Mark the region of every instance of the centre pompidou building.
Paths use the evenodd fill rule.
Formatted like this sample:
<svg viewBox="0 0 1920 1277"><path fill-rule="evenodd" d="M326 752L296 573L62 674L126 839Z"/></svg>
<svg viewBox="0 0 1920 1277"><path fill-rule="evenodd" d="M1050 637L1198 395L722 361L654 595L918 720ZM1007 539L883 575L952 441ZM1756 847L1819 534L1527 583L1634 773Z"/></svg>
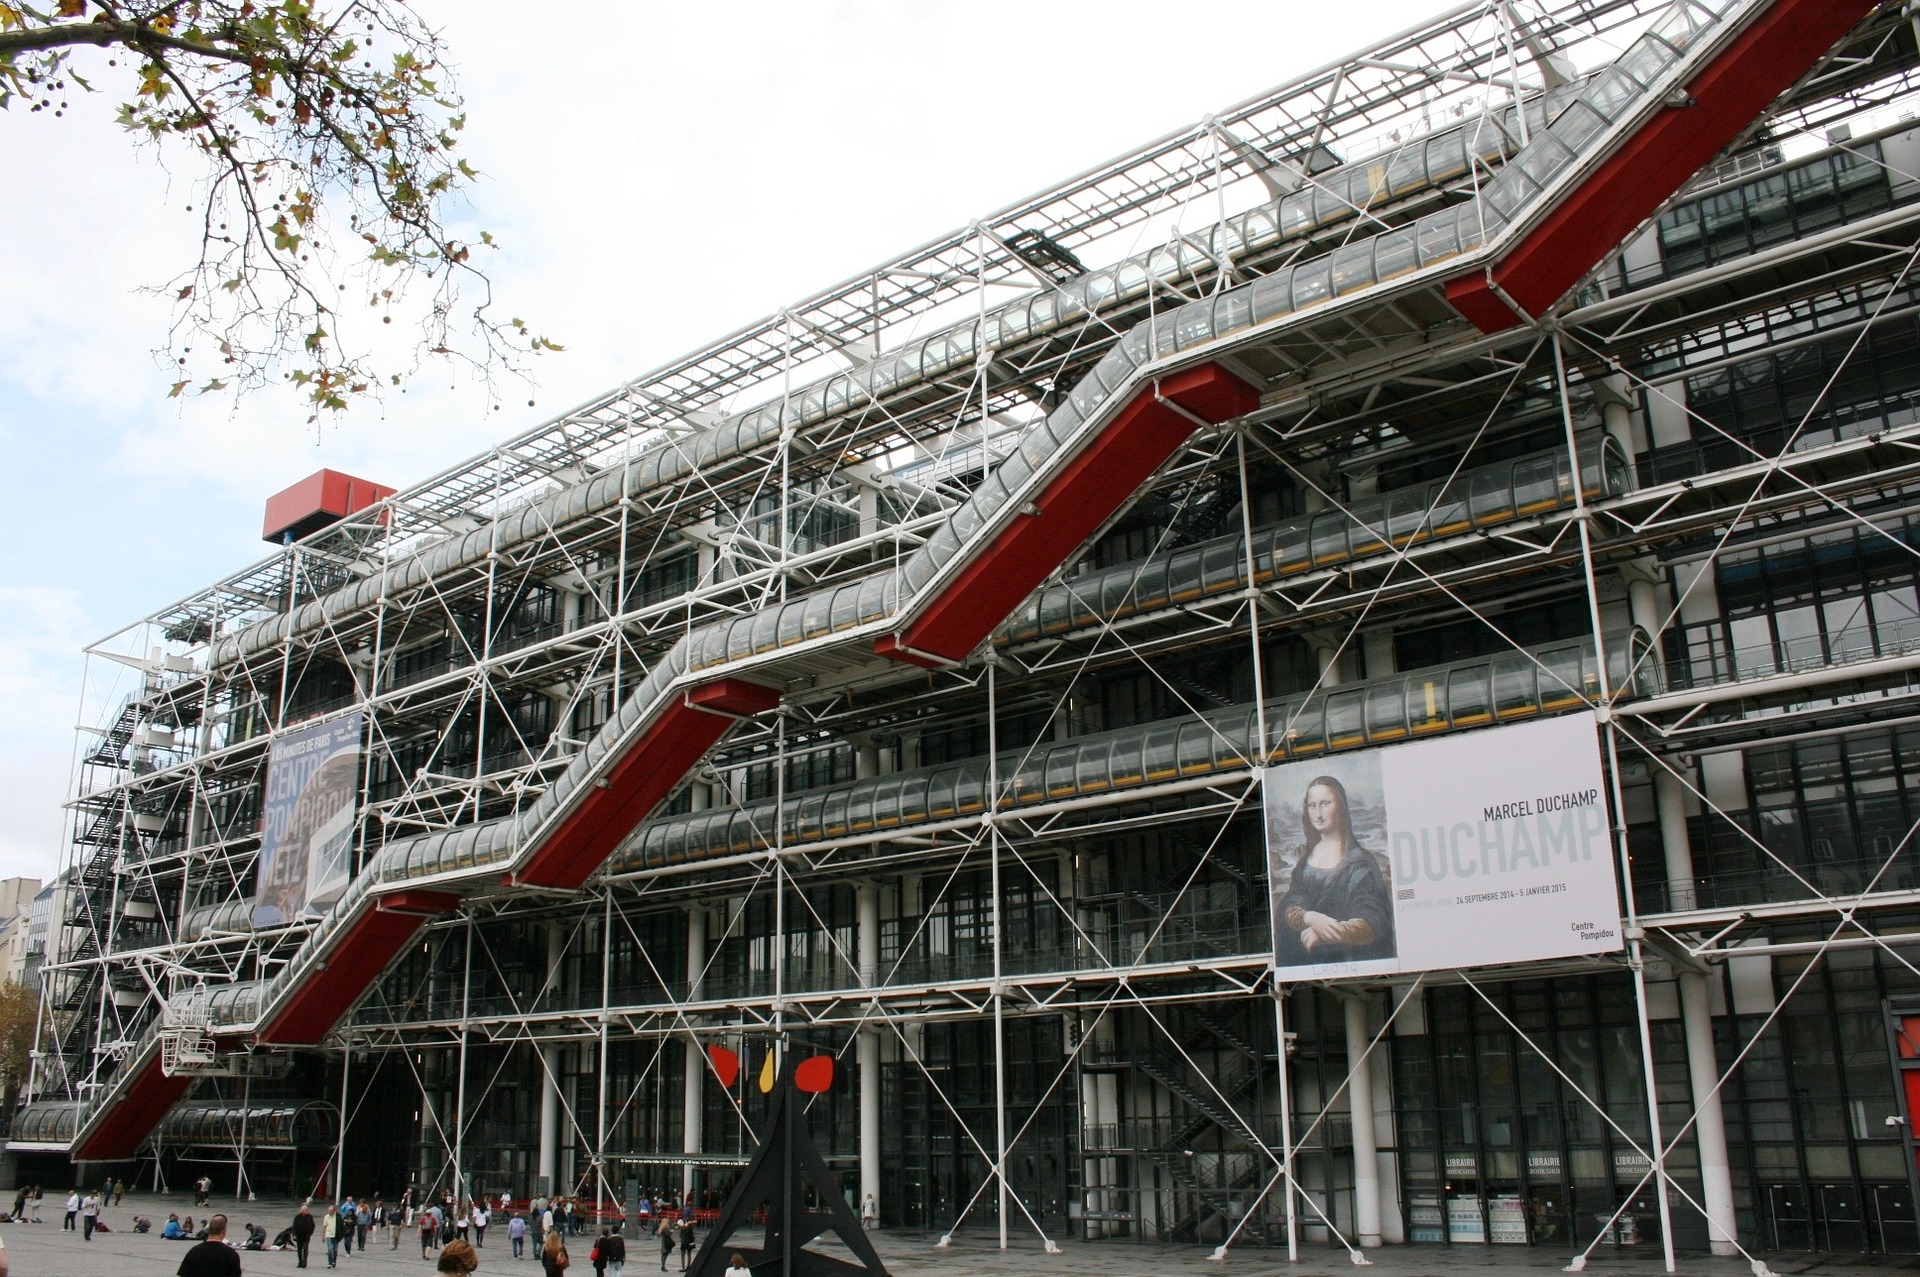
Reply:
<svg viewBox="0 0 1920 1277"><path fill-rule="evenodd" d="M1920 799L1920 152L1915 25L1905 5L1845 0L1577 0L1461 8L903 253L409 488L322 474L269 504L269 557L91 647L60 960L48 964L34 1082L7 1144L26 1174L49 1161L263 1190L574 1194L611 1212L664 1192L717 1203L746 1161L764 1101L751 1079L768 1053L837 1056L841 1081L807 1115L847 1195L893 1227L943 1237L1363 1248L1386 1243L1918 1252L1909 1094L1920 1100ZM704 1067L710 1044L749 1062L730 1089Z"/></svg>

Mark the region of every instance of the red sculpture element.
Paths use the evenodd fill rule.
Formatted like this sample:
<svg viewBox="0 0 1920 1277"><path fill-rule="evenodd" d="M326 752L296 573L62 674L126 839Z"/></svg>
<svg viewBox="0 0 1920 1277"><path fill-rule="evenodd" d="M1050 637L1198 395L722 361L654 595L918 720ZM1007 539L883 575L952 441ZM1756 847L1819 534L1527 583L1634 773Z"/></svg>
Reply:
<svg viewBox="0 0 1920 1277"><path fill-rule="evenodd" d="M708 1045L706 1051L717 1078L723 1088L731 1089L738 1077L740 1070L740 1058L736 1052L719 1045Z"/></svg>
<svg viewBox="0 0 1920 1277"><path fill-rule="evenodd" d="M797 1065L794 1075L795 1086L802 1092L821 1093L828 1091L832 1086L834 1074L834 1058L830 1055L818 1055L804 1060Z"/></svg>

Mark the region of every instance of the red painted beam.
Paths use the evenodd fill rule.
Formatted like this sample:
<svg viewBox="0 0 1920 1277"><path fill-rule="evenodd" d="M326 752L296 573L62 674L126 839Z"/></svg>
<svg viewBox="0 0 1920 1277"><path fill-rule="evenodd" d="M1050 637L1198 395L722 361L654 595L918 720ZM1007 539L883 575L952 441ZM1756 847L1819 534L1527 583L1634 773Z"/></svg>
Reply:
<svg viewBox="0 0 1920 1277"><path fill-rule="evenodd" d="M1038 513L1016 515L903 632L886 636L875 646L881 654L923 665L960 661L1034 589L1109 518L1197 428L1196 418L1218 424L1256 408L1259 394L1243 380L1217 364L1206 364L1162 378L1157 389L1145 385L1033 500Z"/></svg>
<svg viewBox="0 0 1920 1277"><path fill-rule="evenodd" d="M170 1078L162 1072L157 1051L142 1066L139 1074L94 1131L71 1150L73 1161L113 1161L133 1158L152 1132L171 1109L185 1094L194 1079L184 1074Z"/></svg>
<svg viewBox="0 0 1920 1277"><path fill-rule="evenodd" d="M543 841L526 867L515 874L514 884L569 890L578 888L720 738L730 726L730 716L758 714L779 705L778 690L735 679L721 679L698 687L668 705L660 716L616 762L603 779Z"/></svg>
<svg viewBox="0 0 1920 1277"><path fill-rule="evenodd" d="M431 917L450 912L457 908L461 897L452 893L413 889L400 891L376 897L376 908L382 912L417 915L423 917Z"/></svg>
<svg viewBox="0 0 1920 1277"><path fill-rule="evenodd" d="M1447 299L1483 332L1502 331L1523 321L1501 296L1502 292L1530 316L1542 315L1809 69L1811 65L1875 7L1878 0L1777 0L1685 86L1693 105L1662 108L1487 272L1448 281Z"/></svg>
<svg viewBox="0 0 1920 1277"><path fill-rule="evenodd" d="M777 689L735 678L723 678L700 686L687 693L686 700L693 708L708 710L731 716L748 717L770 711L780 705L781 695Z"/></svg>
<svg viewBox="0 0 1920 1277"><path fill-rule="evenodd" d="M337 932L318 967L296 988L284 1007L255 1034L259 1042L289 1045L315 1045L324 1038L424 924L427 914L375 908L367 910Z"/></svg>

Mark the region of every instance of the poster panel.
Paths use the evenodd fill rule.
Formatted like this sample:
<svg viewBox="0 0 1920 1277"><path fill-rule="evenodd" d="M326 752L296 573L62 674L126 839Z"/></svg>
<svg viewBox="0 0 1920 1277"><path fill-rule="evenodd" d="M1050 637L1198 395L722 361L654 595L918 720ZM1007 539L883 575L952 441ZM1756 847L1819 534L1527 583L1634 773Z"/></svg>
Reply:
<svg viewBox="0 0 1920 1277"><path fill-rule="evenodd" d="M360 782L360 757L365 715L357 713L284 735L270 746L253 923L256 928L274 926L321 913L339 898L350 881Z"/></svg>
<svg viewBox="0 0 1920 1277"><path fill-rule="evenodd" d="M1617 951L1624 943L1595 717L1578 714L1299 762L1263 770L1276 972L1281 980L1321 979L1490 965Z"/></svg>

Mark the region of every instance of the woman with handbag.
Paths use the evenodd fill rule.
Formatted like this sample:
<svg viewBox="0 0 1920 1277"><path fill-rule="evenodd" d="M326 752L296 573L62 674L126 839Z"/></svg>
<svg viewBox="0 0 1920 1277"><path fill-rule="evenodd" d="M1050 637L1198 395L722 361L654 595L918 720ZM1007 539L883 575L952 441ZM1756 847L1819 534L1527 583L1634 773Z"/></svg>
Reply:
<svg viewBox="0 0 1920 1277"><path fill-rule="evenodd" d="M541 1256L545 1277L559 1277L570 1267L570 1258L559 1230L556 1229L548 1232Z"/></svg>

